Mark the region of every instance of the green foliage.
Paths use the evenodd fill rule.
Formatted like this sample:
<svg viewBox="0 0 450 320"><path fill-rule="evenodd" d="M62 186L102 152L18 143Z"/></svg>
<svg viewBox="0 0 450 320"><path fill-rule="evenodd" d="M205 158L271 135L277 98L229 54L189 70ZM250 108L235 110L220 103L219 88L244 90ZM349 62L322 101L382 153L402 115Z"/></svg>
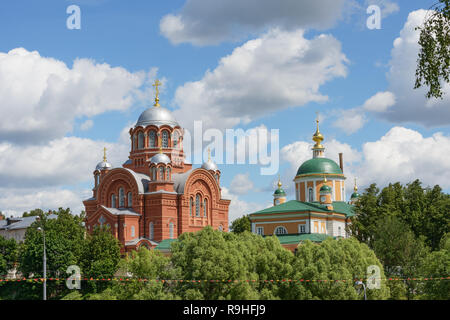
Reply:
<svg viewBox="0 0 450 320"><path fill-rule="evenodd" d="M120 259L120 242L113 236L108 227L96 227L91 234L88 234L82 249L80 260L80 266L83 274L95 278L109 278L113 276L117 270Z"/></svg>
<svg viewBox="0 0 450 320"><path fill-rule="evenodd" d="M419 43L420 49L417 63L415 89L424 85L428 87L427 98L442 98L443 94L442 87L442 81L449 83L450 69L450 0L441 0L431 9L435 10L428 15L424 24L422 27L416 27L416 30L420 30L420 34Z"/></svg>
<svg viewBox="0 0 450 320"><path fill-rule="evenodd" d="M447 233L445 237L442 238L440 249L439 251L435 251L427 256L422 266L422 276L429 278L439 278L450 274L450 234ZM450 281L429 280L425 282L423 287L424 299L443 300L450 300Z"/></svg>
<svg viewBox="0 0 450 320"><path fill-rule="evenodd" d="M338 300L363 299L363 293L358 294L355 284L354 279L367 278L367 267L374 265L380 268L381 278L384 278L383 268L373 251L368 248L368 246L359 242L355 238L334 240L329 238L324 241L319 245L308 241L299 245L293 266L294 272L291 279L347 280L336 282L334 281L306 282L291 285L288 298L293 299L305 299ZM367 299L386 299L389 295L389 291L384 282L382 280L380 289L367 290Z"/></svg>
<svg viewBox="0 0 450 320"><path fill-rule="evenodd" d="M250 219L248 215L245 215L240 218L235 219L232 223L230 227L230 231L236 233L241 233L247 231L251 232L251 223Z"/></svg>
<svg viewBox="0 0 450 320"><path fill-rule="evenodd" d="M389 278L411 279L418 276L429 250L425 245L422 237L416 238L414 234L408 226L395 217L389 216L388 218L378 221L373 243L375 253L384 264L386 273ZM405 280L399 284L391 281L388 285L392 285L396 295L395 298L400 299L406 296L407 299L412 299L418 288L419 282L412 280Z"/></svg>
<svg viewBox="0 0 450 320"><path fill-rule="evenodd" d="M450 221L450 195L444 194L439 186L431 188L422 188L420 180L417 180L405 186L401 186L400 183L390 184L381 191L373 183L361 196L355 207L355 211L356 215L352 218L352 223L350 229L352 233L358 240L368 244L373 249L373 238L377 228L377 224L379 220L385 219L389 216L394 216L407 225L414 233L415 237L424 236L426 245L430 246L432 250L436 250L443 235L449 231Z"/></svg>
<svg viewBox="0 0 450 320"><path fill-rule="evenodd" d="M0 275L6 275L9 270L13 269L18 257L18 246L14 239L10 239L8 240L1 236L0 237Z"/></svg>
<svg viewBox="0 0 450 320"><path fill-rule="evenodd" d="M45 215L44 211L41 209L33 209L35 210L30 210L30 212L24 212L22 216L23 217L38 216L42 217L41 216Z"/></svg>
<svg viewBox="0 0 450 320"><path fill-rule="evenodd" d="M50 219L44 214L39 221L34 222L26 231L24 244L20 256L19 270L26 276L33 274L38 277L42 277L43 263L43 232L38 230L38 227L42 228L45 234L47 261L47 277L59 277L65 274L67 267L78 263L83 244L85 231L80 218L71 214L69 209L64 210L60 208L57 214L57 219Z"/></svg>

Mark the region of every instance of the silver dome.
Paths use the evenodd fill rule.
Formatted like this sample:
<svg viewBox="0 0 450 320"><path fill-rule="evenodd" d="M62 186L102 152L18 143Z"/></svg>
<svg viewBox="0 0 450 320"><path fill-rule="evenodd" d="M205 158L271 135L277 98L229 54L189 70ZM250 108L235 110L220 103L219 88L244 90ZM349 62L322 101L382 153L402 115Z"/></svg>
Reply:
<svg viewBox="0 0 450 320"><path fill-rule="evenodd" d="M165 108L161 107L151 107L146 110L142 112L135 126L135 127L140 126L156 125L158 127L162 125L168 125L172 127L179 126L178 122L175 119L169 110Z"/></svg>
<svg viewBox="0 0 450 320"><path fill-rule="evenodd" d="M169 157L166 155L162 153L159 153L155 155L150 159L151 164L152 163L156 163L154 164L162 163L167 164L171 162Z"/></svg>
<svg viewBox="0 0 450 320"><path fill-rule="evenodd" d="M218 167L217 166L213 161L209 160L207 162L203 163L204 164L200 167L206 170L210 170L214 171L218 170Z"/></svg>
<svg viewBox="0 0 450 320"><path fill-rule="evenodd" d="M101 161L103 162L99 162L96 167L96 170L100 170L113 168L111 167L113 166L109 163L105 161Z"/></svg>

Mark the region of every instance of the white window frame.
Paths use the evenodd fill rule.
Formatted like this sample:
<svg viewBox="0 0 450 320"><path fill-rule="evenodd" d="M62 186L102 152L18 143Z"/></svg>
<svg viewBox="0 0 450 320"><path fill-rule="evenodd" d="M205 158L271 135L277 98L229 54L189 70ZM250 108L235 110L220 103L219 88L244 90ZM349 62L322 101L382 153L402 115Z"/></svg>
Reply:
<svg viewBox="0 0 450 320"><path fill-rule="evenodd" d="M277 235L281 235L288 234L288 232L286 228L287 227L281 226L277 226L274 230L274 234ZM283 232L281 233L277 233L277 230L283 230Z"/></svg>
<svg viewBox="0 0 450 320"><path fill-rule="evenodd" d="M263 236L264 234L264 227L256 227L256 234Z"/></svg>

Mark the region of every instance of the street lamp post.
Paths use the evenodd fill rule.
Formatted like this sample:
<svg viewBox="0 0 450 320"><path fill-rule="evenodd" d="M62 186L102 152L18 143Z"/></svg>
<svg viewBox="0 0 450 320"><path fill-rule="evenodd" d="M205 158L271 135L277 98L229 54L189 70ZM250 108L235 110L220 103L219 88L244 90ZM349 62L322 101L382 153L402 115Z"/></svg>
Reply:
<svg viewBox="0 0 450 320"><path fill-rule="evenodd" d="M364 300L367 300L366 292L366 288L365 284L361 281L358 281L354 284L358 285L362 285L364 290Z"/></svg>
<svg viewBox="0 0 450 320"><path fill-rule="evenodd" d="M43 228L39 227L38 230L43 232L43 250L44 248L43 257L43 296L43 300L47 300L46 293L46 250L45 237L45 233Z"/></svg>

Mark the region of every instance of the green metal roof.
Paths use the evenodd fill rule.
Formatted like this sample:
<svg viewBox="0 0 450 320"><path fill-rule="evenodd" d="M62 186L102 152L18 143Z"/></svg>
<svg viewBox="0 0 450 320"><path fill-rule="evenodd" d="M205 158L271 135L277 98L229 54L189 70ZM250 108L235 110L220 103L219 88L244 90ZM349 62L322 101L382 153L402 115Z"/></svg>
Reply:
<svg viewBox="0 0 450 320"><path fill-rule="evenodd" d="M264 209L250 214L253 215L258 215L278 213L295 212L319 212L328 213L331 211L326 208L327 207L317 202L303 202L295 200L291 200L282 204ZM342 201L335 201L331 204L333 205L333 209L331 212L343 213L347 216L353 216L353 206Z"/></svg>
<svg viewBox="0 0 450 320"><path fill-rule="evenodd" d="M331 174L343 174L341 169L333 160L326 158L314 158L304 162L299 168L296 175L317 174L324 174L322 173Z"/></svg>
<svg viewBox="0 0 450 320"><path fill-rule="evenodd" d="M332 191L331 187L330 187L327 185L323 185L320 189L320 191L325 191L330 192Z"/></svg>
<svg viewBox="0 0 450 320"><path fill-rule="evenodd" d="M314 234L297 234L277 235L277 236L281 244L293 244L301 242L299 241L304 241L309 240L313 242L321 242L325 240L326 238L331 237L331 236L324 234L316 234L312 233Z"/></svg>
<svg viewBox="0 0 450 320"><path fill-rule="evenodd" d="M284 190L280 188L279 187L276 191L275 189L274 195L286 195Z"/></svg>
<svg viewBox="0 0 450 320"><path fill-rule="evenodd" d="M155 249L162 250L170 250L171 243L177 240L178 239L164 239L166 240L162 240L155 248Z"/></svg>

